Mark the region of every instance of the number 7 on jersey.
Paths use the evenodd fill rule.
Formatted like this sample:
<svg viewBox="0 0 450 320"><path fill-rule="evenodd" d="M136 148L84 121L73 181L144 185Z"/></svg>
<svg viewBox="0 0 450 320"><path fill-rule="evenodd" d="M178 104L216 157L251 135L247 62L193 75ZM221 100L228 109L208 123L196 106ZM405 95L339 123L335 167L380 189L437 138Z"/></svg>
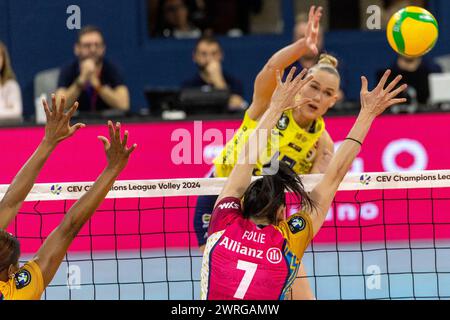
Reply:
<svg viewBox="0 0 450 320"><path fill-rule="evenodd" d="M239 299L243 299L247 291L256 272L258 266L257 264L241 260L238 260L237 269L245 271L244 275L238 287L234 296L234 298Z"/></svg>

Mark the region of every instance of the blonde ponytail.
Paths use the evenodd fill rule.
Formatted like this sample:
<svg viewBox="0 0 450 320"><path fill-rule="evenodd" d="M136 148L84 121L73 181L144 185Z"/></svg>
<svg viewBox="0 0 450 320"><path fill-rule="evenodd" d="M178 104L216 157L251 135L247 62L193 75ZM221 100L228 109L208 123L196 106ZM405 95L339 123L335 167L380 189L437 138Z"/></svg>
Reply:
<svg viewBox="0 0 450 320"><path fill-rule="evenodd" d="M327 54L321 54L319 58L319 59L318 63L309 70L309 73L312 73L318 70L326 71L337 76L340 79L339 71L337 70L338 64L338 60L334 56Z"/></svg>
<svg viewBox="0 0 450 320"><path fill-rule="evenodd" d="M319 59L318 64L321 64L330 65L334 68L337 68L338 66L338 60L334 56L327 54L321 54Z"/></svg>

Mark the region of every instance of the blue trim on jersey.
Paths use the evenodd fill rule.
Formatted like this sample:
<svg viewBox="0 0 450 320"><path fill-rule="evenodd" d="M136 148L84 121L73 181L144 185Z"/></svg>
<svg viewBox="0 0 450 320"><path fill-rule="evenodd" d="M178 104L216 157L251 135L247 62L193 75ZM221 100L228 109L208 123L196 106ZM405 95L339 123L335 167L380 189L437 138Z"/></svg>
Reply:
<svg viewBox="0 0 450 320"><path fill-rule="evenodd" d="M282 292L279 297L279 300L284 300L287 292L291 287L297 276L300 264L300 262L296 255L290 251L287 245L287 240L285 240L283 245L284 257L289 271Z"/></svg>
<svg viewBox="0 0 450 320"><path fill-rule="evenodd" d="M208 262L209 269L208 280L207 287L208 293L206 297L206 300L209 300L210 289L210 285L211 269L212 271L211 267L212 255L214 250L219 243L220 241L223 237L225 233L225 231L220 238L217 241L211 249L209 253L209 264Z"/></svg>

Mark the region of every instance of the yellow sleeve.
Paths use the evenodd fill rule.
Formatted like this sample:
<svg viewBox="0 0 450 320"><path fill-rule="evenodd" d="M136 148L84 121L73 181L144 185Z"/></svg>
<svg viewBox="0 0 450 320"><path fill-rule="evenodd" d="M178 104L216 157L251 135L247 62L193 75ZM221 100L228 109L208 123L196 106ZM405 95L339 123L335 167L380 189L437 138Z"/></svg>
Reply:
<svg viewBox="0 0 450 320"><path fill-rule="evenodd" d="M301 259L306 249L311 241L313 237L313 231L312 222L311 218L309 214L303 212L299 212L289 217L286 221L282 221L276 228L281 232L287 241L287 244L290 250L296 255L298 259Z"/></svg>
<svg viewBox="0 0 450 320"><path fill-rule="evenodd" d="M222 151L213 161L215 168L215 177L228 177L237 161L239 153L243 146L246 142L251 131L256 128L258 122L250 118L246 112L242 123L240 127L234 135L232 139L228 141Z"/></svg>
<svg viewBox="0 0 450 320"><path fill-rule="evenodd" d="M39 300L44 290L44 285L42 273L38 265L34 261L30 261L23 266L16 274L14 278L5 283L0 283L0 289L2 293L5 300Z"/></svg>

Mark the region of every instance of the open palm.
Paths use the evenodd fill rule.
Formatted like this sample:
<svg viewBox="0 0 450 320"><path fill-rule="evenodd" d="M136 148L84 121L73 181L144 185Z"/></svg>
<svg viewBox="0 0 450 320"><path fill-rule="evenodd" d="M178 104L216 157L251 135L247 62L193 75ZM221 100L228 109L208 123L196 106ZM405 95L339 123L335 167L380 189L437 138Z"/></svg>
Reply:
<svg viewBox="0 0 450 320"><path fill-rule="evenodd" d="M362 87L360 95L361 101L361 111L366 112L374 116L377 116L384 112L387 108L393 105L402 103L406 102L406 98L396 98L399 94L407 88L406 84L401 85L401 86L394 90L394 89L403 77L399 75L384 88L391 73L391 70L387 70L378 84L372 91L368 91L368 81L366 77L361 77Z"/></svg>
<svg viewBox="0 0 450 320"><path fill-rule="evenodd" d="M52 94L52 108L50 109L48 105L46 100L44 98L42 101L46 116L45 139L52 143L57 143L71 136L79 129L85 126L84 124L78 123L72 126L70 125L70 121L73 115L78 107L78 102L75 102L73 106L66 113L64 112L65 106L66 101L64 95L61 100L58 106L55 94Z"/></svg>
<svg viewBox="0 0 450 320"><path fill-rule="evenodd" d="M277 69L277 86L273 94L271 102L271 106L272 106L282 112L290 109L297 108L312 102L312 99L308 98L302 98L297 95L300 90L309 82L313 79L312 75L305 77L307 73L307 69L303 69L295 78L294 75L297 67L292 67L284 83L281 78L281 71Z"/></svg>

